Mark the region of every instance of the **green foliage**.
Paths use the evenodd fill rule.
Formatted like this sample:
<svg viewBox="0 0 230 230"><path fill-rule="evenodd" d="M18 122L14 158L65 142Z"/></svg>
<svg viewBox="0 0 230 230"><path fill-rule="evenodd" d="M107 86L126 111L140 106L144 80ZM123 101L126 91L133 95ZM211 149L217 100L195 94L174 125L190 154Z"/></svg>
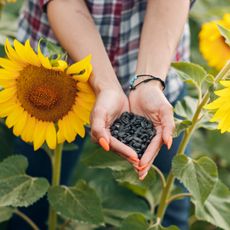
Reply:
<svg viewBox="0 0 230 230"><path fill-rule="evenodd" d="M194 98L187 96L185 96L182 100L177 103L174 109L174 112L181 118L186 119L190 121L192 121L192 119L198 103L198 100Z"/></svg>
<svg viewBox="0 0 230 230"><path fill-rule="evenodd" d="M162 227L161 225L157 225L159 226L152 227L147 230L179 230L176 226L172 225L174 226L166 227Z"/></svg>
<svg viewBox="0 0 230 230"><path fill-rule="evenodd" d="M176 127L173 134L173 137L177 137L189 127L193 124L192 123L190 120L182 120L176 119L175 123Z"/></svg>
<svg viewBox="0 0 230 230"><path fill-rule="evenodd" d="M164 227L160 226L162 225L158 225L150 227L146 220L144 216L139 214L134 214L127 217L122 223L120 230L179 230L176 226Z"/></svg>
<svg viewBox="0 0 230 230"><path fill-rule="evenodd" d="M0 207L5 206L22 207L26 207L32 204L45 195L48 189L49 185L48 181L43 178L37 178L31 177L25 174L25 172L28 166L28 160L24 157L19 155L15 155L7 158L0 163Z"/></svg>
<svg viewBox="0 0 230 230"><path fill-rule="evenodd" d="M74 187L60 186L50 187L48 194L48 198L50 203L55 210L62 215L68 218L79 221L98 225L103 223L103 217L102 208L98 197L94 190L87 185L84 181L79 181Z"/></svg>
<svg viewBox="0 0 230 230"><path fill-rule="evenodd" d="M183 155L180 155L173 158L172 170L174 174L186 187L192 194L195 200L203 204L208 197L209 195L212 191L216 183L218 178L218 174L216 165L215 164L210 158L206 157L202 157L197 160L192 159Z"/></svg>
<svg viewBox="0 0 230 230"><path fill-rule="evenodd" d="M224 27L225 26L218 25L219 30L222 35L225 39L225 41L230 47L230 30Z"/></svg>
<svg viewBox="0 0 230 230"><path fill-rule="evenodd" d="M148 224L144 216L140 214L134 214L129 216L122 222L122 224L120 230L147 230L149 225Z"/></svg>
<svg viewBox="0 0 230 230"><path fill-rule="evenodd" d="M222 182L218 181L215 186L213 190L207 200L205 201L204 206L202 205L198 202L193 200L194 203L196 207L196 215L198 219L204 220L209 222L213 224L214 225L227 230L230 229L230 220L229 216L230 210L230 191Z"/></svg>
<svg viewBox="0 0 230 230"><path fill-rule="evenodd" d="M175 62L177 63L173 63L172 66L177 72L180 77L187 83L193 84L194 85L199 88L207 75L207 73L204 68L203 68L199 65L193 63L185 62Z"/></svg>
<svg viewBox="0 0 230 230"><path fill-rule="evenodd" d="M10 207L0 207L0 223L8 220L11 218L15 210L14 208Z"/></svg>
<svg viewBox="0 0 230 230"><path fill-rule="evenodd" d="M0 138L0 161L9 156L13 154L13 144L15 140L15 138L12 133L11 130L8 129L3 122L4 121L0 119L0 136L5 138Z"/></svg>
<svg viewBox="0 0 230 230"><path fill-rule="evenodd" d="M103 149L95 145L93 151L90 151L86 149L85 151L87 154L83 156L82 161L84 164L90 167L99 168L108 168L113 169L117 171L120 170L124 170L128 168L129 167L129 163L128 162L123 160L122 158L110 151L108 152L103 151Z"/></svg>

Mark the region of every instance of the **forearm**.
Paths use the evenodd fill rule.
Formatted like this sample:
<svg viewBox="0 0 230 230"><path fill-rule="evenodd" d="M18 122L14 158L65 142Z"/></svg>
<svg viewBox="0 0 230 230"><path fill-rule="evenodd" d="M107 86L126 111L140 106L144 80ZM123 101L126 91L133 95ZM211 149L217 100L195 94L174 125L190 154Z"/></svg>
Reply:
<svg viewBox="0 0 230 230"><path fill-rule="evenodd" d="M54 0L49 3L48 6L47 12L50 25L60 43L74 61L81 59L89 54L92 54L93 75L90 79L90 83L96 92L96 93L100 91L104 88L110 87L120 87L112 66L109 59L105 49L101 38L98 32L91 16L83 0L70 0L66 1L60 0Z"/></svg>
<svg viewBox="0 0 230 230"><path fill-rule="evenodd" d="M190 0L174 0L173 2L168 0L148 0L147 8L143 27L141 35L141 39L136 72L138 74L151 74L159 77L164 80L166 76L172 59L180 37L184 27L187 17L189 9Z"/></svg>

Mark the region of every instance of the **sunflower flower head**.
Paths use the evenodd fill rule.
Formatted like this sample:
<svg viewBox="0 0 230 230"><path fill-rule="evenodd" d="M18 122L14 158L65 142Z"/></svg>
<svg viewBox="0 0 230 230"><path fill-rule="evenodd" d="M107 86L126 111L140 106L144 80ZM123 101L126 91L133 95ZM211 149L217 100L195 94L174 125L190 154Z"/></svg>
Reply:
<svg viewBox="0 0 230 230"><path fill-rule="evenodd" d="M208 63L209 66L214 67L219 70L221 69L230 58L230 48L225 42L225 40L220 33L217 24L221 25L228 29L230 29L230 14L225 14L221 20L214 21L208 22L203 24L201 30L199 34L199 47L202 54L204 58Z"/></svg>
<svg viewBox="0 0 230 230"><path fill-rule="evenodd" d="M230 102L229 104L230 96L230 80L222 80L224 81L220 81L220 84L225 87L224 88L220 90L215 91L216 96L217 94L217 99L216 99L204 107L206 109L215 111L214 112L214 114L211 120L209 121L214 122L218 122L218 128L221 132L222 133L226 132L230 132Z"/></svg>
<svg viewBox="0 0 230 230"><path fill-rule="evenodd" d="M0 85L2 88L0 92L0 118L6 118L6 124L9 128L13 128L13 132L16 136L20 136L23 141L33 143L35 150L39 149L45 141L50 149L55 149L57 144L66 141L70 143L75 140L77 134L83 138L85 134L84 125L89 124L90 113L94 103L95 97L93 92L88 82L92 70L92 66L90 62L92 56L88 56L82 60L69 66L65 61L57 59L51 60L42 53L39 44L37 53L32 49L29 40L22 44L14 39L14 49L7 39L4 47L8 58L0 58Z"/></svg>

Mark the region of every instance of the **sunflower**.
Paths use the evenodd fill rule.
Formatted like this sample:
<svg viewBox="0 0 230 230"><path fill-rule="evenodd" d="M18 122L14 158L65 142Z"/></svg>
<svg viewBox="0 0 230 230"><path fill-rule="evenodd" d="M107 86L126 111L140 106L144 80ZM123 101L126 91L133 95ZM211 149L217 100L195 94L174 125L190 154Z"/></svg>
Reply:
<svg viewBox="0 0 230 230"><path fill-rule="evenodd" d="M89 124L90 113L94 103L94 94L88 82L92 69L92 65L90 64L91 56L88 56L79 62L68 66L66 62L59 59L51 60L43 55L39 45L37 54L32 48L28 39L24 45L14 39L14 49L6 39L5 50L8 58L0 58L0 85L2 89L0 92L0 118L6 118L6 124L9 128L13 128L13 133L17 136L21 136L22 140L26 142L32 142L35 150L39 149L45 141L50 149L55 149L57 144L66 141L70 143L75 139L77 134L83 138L85 134L84 125Z"/></svg>
<svg viewBox="0 0 230 230"><path fill-rule="evenodd" d="M7 3L15 3L17 1L15 0L0 0L0 5L5 5Z"/></svg>
<svg viewBox="0 0 230 230"><path fill-rule="evenodd" d="M220 84L225 87L224 88L220 90L215 91L215 94L219 97L204 107L205 109L214 110L216 110L215 111L214 115L210 121L213 122L218 122L218 129L220 129L222 134L223 133L226 132L230 132L230 105L229 101L230 95L230 81L228 80L222 80L224 81L220 81Z"/></svg>
<svg viewBox="0 0 230 230"><path fill-rule="evenodd" d="M217 24L219 24L223 26L228 29L230 29L230 14L225 14L222 20L213 21L206 23L202 25L202 28L199 34L199 44L200 50L203 56L208 63L209 66L217 68L219 70L225 65L226 61L230 59L230 48L225 42L225 40L219 32Z"/></svg>

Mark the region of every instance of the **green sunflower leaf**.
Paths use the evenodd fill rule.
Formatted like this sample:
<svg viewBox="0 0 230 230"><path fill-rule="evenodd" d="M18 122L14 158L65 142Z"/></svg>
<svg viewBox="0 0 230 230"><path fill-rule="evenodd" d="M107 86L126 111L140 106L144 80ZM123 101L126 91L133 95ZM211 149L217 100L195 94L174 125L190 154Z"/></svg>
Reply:
<svg viewBox="0 0 230 230"><path fill-rule="evenodd" d="M178 155L180 156L177 156L173 159L172 168L173 173L185 186L191 193L195 200L200 203L203 204L210 194L215 186L217 182L218 178L218 174L216 165L210 158L206 157L202 157L197 160L192 159L183 155Z"/></svg>
<svg viewBox="0 0 230 230"><path fill-rule="evenodd" d="M128 216L122 223L120 230L179 230L176 226L162 227L161 225L157 225L152 227L150 227L146 220L144 216L140 214L135 214Z"/></svg>
<svg viewBox="0 0 230 230"><path fill-rule="evenodd" d="M192 119L198 104L197 99L193 98L189 96L185 96L182 100L177 103L176 104L174 110L175 113L181 118L186 119L191 121Z"/></svg>
<svg viewBox="0 0 230 230"><path fill-rule="evenodd" d="M11 218L15 210L14 208L10 207L0 207L0 223L8 220Z"/></svg>
<svg viewBox="0 0 230 230"><path fill-rule="evenodd" d="M176 71L179 76L186 82L194 85L199 88L207 75L208 74L204 68L197 64L192 63L188 62L175 62L177 63L173 63L172 66Z"/></svg>
<svg viewBox="0 0 230 230"><path fill-rule="evenodd" d="M59 213L65 217L82 222L99 225L104 223L101 203L94 189L88 186L85 181L80 181L74 187L60 186L50 187L48 194L48 199L52 207Z"/></svg>
<svg viewBox="0 0 230 230"><path fill-rule="evenodd" d="M230 192L229 188L220 181L218 181L215 186L208 198L202 206L199 202L195 201L197 200L192 200L195 205L195 214L198 219L201 220L207 221L214 225L226 230L230 229L230 198Z"/></svg>
<svg viewBox="0 0 230 230"><path fill-rule="evenodd" d="M221 25L218 25L218 28L221 34L225 39L226 45L227 43L230 47L230 30L225 27Z"/></svg>
<svg viewBox="0 0 230 230"><path fill-rule="evenodd" d="M115 154L111 151L107 152L102 149L102 148L95 144L93 144L88 148L84 149L84 152L86 152L85 156L84 154L81 160L82 163L89 167L96 168L102 168L100 169L111 168L109 169L114 170L118 171L121 170L125 170L128 168L130 168L130 164L125 160L116 154Z"/></svg>
<svg viewBox="0 0 230 230"><path fill-rule="evenodd" d="M48 181L43 178L39 178L31 177L25 173L28 166L28 160L23 156L19 155L15 155L7 158L0 163L0 207L6 206L21 207L26 207L32 204L44 196L48 189L49 185Z"/></svg>
<svg viewBox="0 0 230 230"><path fill-rule="evenodd" d="M148 228L149 227L147 222L144 216L140 214L135 214L128 216L122 223L120 230L147 230Z"/></svg>
<svg viewBox="0 0 230 230"><path fill-rule="evenodd" d="M175 125L176 123L176 127L173 134L173 137L177 137L184 131L193 124L192 123L190 120L176 120Z"/></svg>
<svg viewBox="0 0 230 230"><path fill-rule="evenodd" d="M173 225L168 227L164 227L160 225L154 227L152 227L147 230L179 230L179 228Z"/></svg>

